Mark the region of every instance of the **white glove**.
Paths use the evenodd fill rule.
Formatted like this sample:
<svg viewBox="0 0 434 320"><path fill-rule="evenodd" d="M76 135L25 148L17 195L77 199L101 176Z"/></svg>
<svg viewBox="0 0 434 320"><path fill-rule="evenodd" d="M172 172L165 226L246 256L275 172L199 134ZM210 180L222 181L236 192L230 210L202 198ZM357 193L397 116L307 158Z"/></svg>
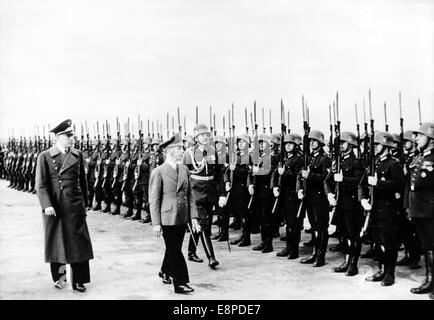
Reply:
<svg viewBox="0 0 434 320"><path fill-rule="evenodd" d="M335 207L337 204L337 200L336 202L335 195L332 193L328 193L327 196L330 206L331 206Z"/></svg>
<svg viewBox="0 0 434 320"><path fill-rule="evenodd" d="M222 196L220 196L219 199L218 204L220 208L221 206L221 208L225 206L226 202L226 197Z"/></svg>
<svg viewBox="0 0 434 320"><path fill-rule="evenodd" d="M139 158L137 161L137 166L141 166L142 162L141 158L140 160Z"/></svg>
<svg viewBox="0 0 434 320"><path fill-rule="evenodd" d="M334 181L337 182L342 182L343 180L343 176L341 171L340 173L334 174Z"/></svg>
<svg viewBox="0 0 434 320"><path fill-rule="evenodd" d="M250 195L254 195L254 186L253 185L249 185L248 188L249 193Z"/></svg>
<svg viewBox="0 0 434 320"><path fill-rule="evenodd" d="M280 193L279 192L279 188L278 187L274 187L273 189L273 193L275 197L278 197Z"/></svg>
<svg viewBox="0 0 434 320"><path fill-rule="evenodd" d="M372 207L369 202L368 199L362 199L361 202L362 207L367 211L369 211L373 208Z"/></svg>
<svg viewBox="0 0 434 320"><path fill-rule="evenodd" d="M153 230L156 236L159 237L161 236L162 232L162 230L161 225L154 225L153 228Z"/></svg>
<svg viewBox="0 0 434 320"><path fill-rule="evenodd" d="M307 170L301 170L302 178L307 179L309 175L310 171L309 169Z"/></svg>
<svg viewBox="0 0 434 320"><path fill-rule="evenodd" d="M197 220L198 219L192 219L192 228L193 232L197 233L201 231L201 227Z"/></svg>
<svg viewBox="0 0 434 320"><path fill-rule="evenodd" d="M368 176L368 184L372 186L376 186L377 184L378 178L377 180L377 175L375 172L375 176Z"/></svg>
<svg viewBox="0 0 434 320"><path fill-rule="evenodd" d="M225 189L228 193L231 189L231 183L230 182L226 182L225 187Z"/></svg>
<svg viewBox="0 0 434 320"><path fill-rule="evenodd" d="M234 165L236 164L230 164L229 167L230 170L233 171L234 171L236 166Z"/></svg>
<svg viewBox="0 0 434 320"><path fill-rule="evenodd" d="M85 161L85 162L89 163L90 162L90 158L86 158Z"/></svg>
<svg viewBox="0 0 434 320"><path fill-rule="evenodd" d="M257 166L253 166L252 171L255 175L256 174L259 172L259 167Z"/></svg>
<svg viewBox="0 0 434 320"><path fill-rule="evenodd" d="M116 159L115 163L118 165L120 164L120 159Z"/></svg>
<svg viewBox="0 0 434 320"><path fill-rule="evenodd" d="M303 190L299 190L297 194L298 198L298 199L302 200L304 197L304 195Z"/></svg>
<svg viewBox="0 0 434 320"><path fill-rule="evenodd" d="M44 214L47 216L56 216L56 213L53 207L47 207L46 209L45 207Z"/></svg>
<svg viewBox="0 0 434 320"><path fill-rule="evenodd" d="M279 167L278 170L279 175L283 175L284 171L285 171L285 167L283 166L281 167Z"/></svg>

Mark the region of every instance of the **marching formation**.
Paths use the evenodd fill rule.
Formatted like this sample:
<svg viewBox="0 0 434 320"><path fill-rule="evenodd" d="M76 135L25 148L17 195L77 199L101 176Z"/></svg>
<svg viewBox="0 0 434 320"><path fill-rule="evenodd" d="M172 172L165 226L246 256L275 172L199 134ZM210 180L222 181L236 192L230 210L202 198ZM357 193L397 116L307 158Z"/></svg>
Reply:
<svg viewBox="0 0 434 320"><path fill-rule="evenodd" d="M311 241L300 245L312 246L312 254L300 258L300 263L320 267L325 265L330 235L328 231L330 224L336 225L335 237L339 237L339 245L328 250L342 251L343 263L331 271L353 277L358 274L359 257L372 258L378 262L378 272L365 279L386 286L395 284L395 267L421 268L421 256L424 256L426 277L422 286L410 290L416 294L428 294L434 299L433 263L434 259L434 122L420 122L419 128L404 131L402 113L400 119L400 134L389 133L385 104L384 106L386 125L383 131L376 127L372 116L371 95L369 91L369 121L364 120L364 132L360 132L356 108L357 126L353 132L341 130L338 93L330 109L330 136L326 138L324 132L310 128L308 107L302 99L304 134L292 133L281 101L281 131L273 134L271 124L267 135L262 108L263 131L258 130L256 102L248 124L248 114L245 108L245 132L236 134L233 105L228 114L228 136L224 116L222 134L217 134L214 117L210 109L210 125L200 124L196 107L196 125L192 135L183 132L178 108L178 131L172 117L172 131L181 137L183 145L182 162L188 169L188 183L194 202L195 225L188 224L189 231L188 260L200 263L204 260L196 253L200 242L204 248L210 269L215 269L219 264L214 252L212 240L227 242L229 252L232 246L251 246L251 234L260 233L261 241L252 245L252 250L264 253L272 252L274 238L280 237L279 228L285 226L286 233L280 239L287 244L276 256L293 260L298 259L301 234L306 217L310 225ZM81 125L81 137L76 136L74 148L82 151L87 185L87 209L120 216L133 221L155 224L155 218L150 207L155 204L155 185L159 180L151 173L166 161L162 130L158 123L156 133L148 120L148 133L143 132L143 123L139 117L137 138L128 121L124 126L124 137L121 137L121 125L116 118L116 136L112 137L109 123L102 126L102 137L98 122L92 139L86 123ZM44 137L22 138L11 137L0 153L1 177L10 181L9 187L26 192L35 193L35 176L38 155L53 144L53 139ZM160 275L164 283L171 283L175 271L163 263ZM174 205L180 207L188 205L187 195L178 192ZM187 284L188 276L182 275L185 280L174 290L183 293L193 291ZM240 230L240 236L229 242L229 229ZM217 216L218 234L211 235L213 216ZM398 261L398 252L402 244L405 250L405 257ZM367 253L361 254L363 243L371 245ZM163 217L164 210L157 205ZM169 137L169 115L167 125Z"/></svg>

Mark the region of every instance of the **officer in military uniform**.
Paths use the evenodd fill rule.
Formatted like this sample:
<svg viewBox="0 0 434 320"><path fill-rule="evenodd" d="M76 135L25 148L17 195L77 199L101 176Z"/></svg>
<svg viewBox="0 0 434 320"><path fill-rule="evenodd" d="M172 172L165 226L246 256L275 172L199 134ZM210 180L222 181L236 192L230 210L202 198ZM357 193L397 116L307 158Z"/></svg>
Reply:
<svg viewBox="0 0 434 320"><path fill-rule="evenodd" d="M419 153L409 166L409 177L406 190L405 205L410 217L416 228L425 252L425 264L426 276L424 281L420 287L411 289L412 293L419 294L430 293L430 298L434 300L434 283L433 279L434 257L434 122L426 122L421 124L418 130L414 131L415 136L415 141L418 147Z"/></svg>
<svg viewBox="0 0 434 320"><path fill-rule="evenodd" d="M284 165L275 169L273 173L271 185L273 189L273 193L277 200L277 206L275 210L279 210L282 214L286 223L286 245L284 249L276 254L279 257L288 257L288 259L295 259L299 257L299 245L301 233L301 229L303 222L303 217L297 217L297 213L300 202L296 194L296 184L297 176L303 166L303 159L295 134L286 134L284 137L285 156Z"/></svg>
<svg viewBox="0 0 434 320"><path fill-rule="evenodd" d="M259 156L257 164L252 158L253 165L252 168L249 172L247 181L249 194L250 194L254 207L253 209L257 216L260 223L261 241L258 245L251 249L265 253L273 251L273 247L272 242L275 229L276 219L275 215L271 214L274 199L272 189L270 185L271 180L271 176L279 161L277 155L271 155L270 144L270 140L268 136L262 133L258 138L259 146Z"/></svg>
<svg viewBox="0 0 434 320"><path fill-rule="evenodd" d="M93 258L92 246L86 221L87 193L87 187L82 155L81 151L73 149L73 131L71 125L71 120L66 120L51 130L56 136L57 140L56 145L40 154L37 161L36 182L37 195L42 209L45 233L45 261L49 263L55 287L61 289L65 287L66 281L66 271L65 264L71 264L71 280L73 290L84 292L86 288L84 284L90 282L89 260Z"/></svg>
<svg viewBox="0 0 434 320"><path fill-rule="evenodd" d="M377 273L365 280L370 281L377 282L381 281L382 286L389 286L394 284L395 278L395 266L397 261L399 240L398 234L399 228L399 220L398 216L400 208L396 200L396 193L401 190L405 183L403 170L398 161L391 157L390 149L394 147L393 136L386 132L377 131L374 136L375 158L375 170L374 174L366 170L359 184L359 198L364 209L371 212L369 221L373 239L381 248L381 253L378 261L379 269ZM368 187L373 187L373 203L370 203L369 196Z"/></svg>
<svg viewBox="0 0 434 320"><path fill-rule="evenodd" d="M299 262L305 264L313 264L314 267L319 267L325 265L325 258L329 236L328 237L329 217L329 210L327 198L324 188L324 181L330 170L331 166L331 160L325 152L323 148L324 144L324 135L321 131L315 130L311 130L308 137L310 143L311 153L309 156L309 164L307 170L301 170L298 175L297 180L297 193L299 200L303 199L304 204L312 230L313 250L313 254ZM303 190L303 180L306 180L306 190Z"/></svg>
<svg viewBox="0 0 434 320"><path fill-rule="evenodd" d="M213 208L218 199L220 206L225 202L224 194L219 195L217 190L223 190L223 187L217 188L215 177L219 175L218 161L215 148L210 143L211 134L206 125L198 124L195 128L195 138L197 142L196 146L184 153L183 163L187 166L190 171L190 176L191 186L198 213L198 220L203 232L190 235L188 260L199 262L204 261L198 257L196 253L198 240L200 236L206 254L209 261L209 267L213 269L219 264L215 257L213 246L211 240L211 227L213 215Z"/></svg>
<svg viewBox="0 0 434 320"><path fill-rule="evenodd" d="M358 200L358 186L365 169L362 161L355 157L353 149L358 147L357 137L353 132L343 131L340 136L340 149L341 155L340 172L336 171L337 164L335 159L332 165L333 169L327 176L324 183L324 186L330 206L334 208L336 215L338 211L342 218L343 236L347 240L348 244L344 262L340 265L332 269L333 272L344 273L348 276L353 276L358 274L358 261L362 245L360 237L363 221L363 216L362 209Z"/></svg>
<svg viewBox="0 0 434 320"><path fill-rule="evenodd" d="M241 236L237 239L231 241L231 244L237 245L241 247L248 246L252 243L250 238L251 230L250 214L247 207L250 197L247 188L247 177L252 163L249 152L250 142L250 137L246 134L240 134L237 139L237 150L235 155L235 159L229 159L230 164L226 169L224 174L225 186L227 200L226 204L227 210L227 215L223 225L229 227L229 212L239 213L241 220Z"/></svg>

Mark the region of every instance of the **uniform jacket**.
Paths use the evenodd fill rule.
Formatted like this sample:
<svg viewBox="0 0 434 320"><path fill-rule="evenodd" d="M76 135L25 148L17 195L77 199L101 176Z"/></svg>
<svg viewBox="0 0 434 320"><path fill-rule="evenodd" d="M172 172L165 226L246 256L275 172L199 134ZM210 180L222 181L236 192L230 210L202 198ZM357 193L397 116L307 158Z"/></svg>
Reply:
<svg viewBox="0 0 434 320"><path fill-rule="evenodd" d="M60 161L61 154L58 148L55 146L43 152L39 155L37 162L36 179L36 189L38 198L43 212L48 207L53 207L56 212L56 216L45 216L43 213L43 219L45 234L45 262L72 263L89 260L93 258L93 252L86 220L85 206L87 206L87 187L83 163L83 158L81 152L71 148L62 164Z"/></svg>
<svg viewBox="0 0 434 320"><path fill-rule="evenodd" d="M231 171L229 165L225 170L224 175L224 179L225 183L227 182L231 182L231 197L236 197L241 196L248 197L247 179L252 161L251 162L250 156L247 151L242 150L237 152L236 159L236 165L234 170L232 174L233 181L231 181ZM247 163L241 163L244 162L249 162Z"/></svg>
<svg viewBox="0 0 434 320"><path fill-rule="evenodd" d="M329 173L331 166L331 160L321 147L320 150L312 153L309 157L309 166L310 173L306 180L306 190L304 190L305 197L304 201L309 204L313 204L328 203L327 198L325 194L324 187L324 181L326 177ZM303 189L303 180L300 172L297 178L297 192Z"/></svg>
<svg viewBox="0 0 434 320"><path fill-rule="evenodd" d="M339 195L337 209L348 210L360 207L358 200L358 185L364 173L364 166L362 160L358 159L351 151L351 153L341 158L341 163L340 167L343 175L343 181L339 183ZM331 193L335 194L336 188L336 183L334 180L334 176L336 165L335 161L333 164L333 170L325 177L324 187L326 194Z"/></svg>
<svg viewBox="0 0 434 320"><path fill-rule="evenodd" d="M405 182L403 170L399 162L393 159L389 154L376 160L375 173L376 171L378 181L376 186L373 189L374 199L373 197L372 211L377 219L394 217L400 211L399 203L397 200L397 194L403 189ZM359 190L359 199L369 199L369 192L368 177L369 171L367 168L361 180L358 188Z"/></svg>
<svg viewBox="0 0 434 320"><path fill-rule="evenodd" d="M197 211L194 198L191 189L189 178L189 172L186 166L182 165L178 165L178 174L175 170L169 163L164 163L151 172L149 194L149 202L152 224L157 225L170 226L186 224L193 218L197 218Z"/></svg>
<svg viewBox="0 0 434 320"><path fill-rule="evenodd" d="M271 151L267 156L267 152L263 151L259 151L259 160L258 164L259 168L259 174L253 174L253 167L249 172L247 179L247 185L254 185L254 196L260 198L269 198L273 197L271 185L271 179L273 171L275 170L277 166L279 161L278 156L278 152Z"/></svg>
<svg viewBox="0 0 434 320"><path fill-rule="evenodd" d="M302 154L298 152L290 152L292 153L287 153L285 161L285 169L283 174L281 177L281 183L279 193L279 198L285 201L289 201L296 198L296 182L298 173L302 169L303 165L303 161ZM271 188L279 187L279 177L278 168L277 166L273 173L271 183Z"/></svg>
<svg viewBox="0 0 434 320"><path fill-rule="evenodd" d="M406 185L405 207L409 208L411 218L434 218L434 149L429 150L418 155L409 166L409 178Z"/></svg>

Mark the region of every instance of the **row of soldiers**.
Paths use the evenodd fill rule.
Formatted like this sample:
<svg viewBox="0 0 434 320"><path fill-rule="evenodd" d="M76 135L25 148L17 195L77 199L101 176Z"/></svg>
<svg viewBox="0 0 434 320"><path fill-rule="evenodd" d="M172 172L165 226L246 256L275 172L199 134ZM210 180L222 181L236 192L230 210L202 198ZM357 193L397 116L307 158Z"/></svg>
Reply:
<svg viewBox="0 0 434 320"><path fill-rule="evenodd" d="M319 267L325 264L329 236L328 231L330 222L339 226L345 246L343 263L332 270L351 276L358 274L358 262L363 241L369 237L376 251L379 271L367 279L388 286L394 283L399 245L404 242L407 261L413 269L419 267L421 252L425 255L426 278L422 286L412 289L415 294L432 292L434 284L432 278L434 239L433 207L434 195L433 174L434 122L422 123L419 129L396 135L383 131L374 131L372 116L370 133L363 136L348 131L340 132L339 123L335 122L336 138L326 143L324 133L318 130L310 130L308 119L304 121L304 136L289 132L282 120L281 134L259 134L256 126L254 135L242 134L235 136L235 127L229 137L215 135L206 125L197 124L193 136L184 134L185 151L184 163L189 169L192 186L203 232L191 234L188 257L191 261L204 262L196 253L199 239L201 239L211 268L218 266L211 240L212 215L217 214L219 231L213 238L218 241L228 241L228 245L248 246L258 224L262 240L252 249L265 253L273 251L273 240L282 224L286 225L285 248L276 254L291 260L299 258L299 243L304 220L307 215L312 235L313 253L299 262ZM123 217L150 223L148 200L149 178L154 168L164 162L164 156L159 147L161 138L139 135L138 139L126 137L122 140L119 134L114 140L108 135L102 139L76 139L76 147L83 152L89 192L89 203L94 204L92 209L118 215L123 204L127 209ZM10 187L33 192L34 186L34 169L24 170L36 164L37 155L44 147L44 141L10 140L4 152L2 175L11 181ZM234 215L233 227L241 226L241 236L229 242L230 215Z"/></svg>

